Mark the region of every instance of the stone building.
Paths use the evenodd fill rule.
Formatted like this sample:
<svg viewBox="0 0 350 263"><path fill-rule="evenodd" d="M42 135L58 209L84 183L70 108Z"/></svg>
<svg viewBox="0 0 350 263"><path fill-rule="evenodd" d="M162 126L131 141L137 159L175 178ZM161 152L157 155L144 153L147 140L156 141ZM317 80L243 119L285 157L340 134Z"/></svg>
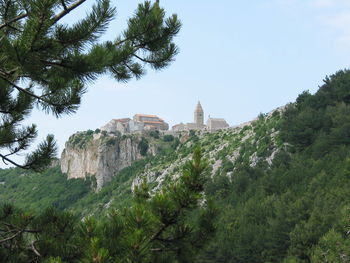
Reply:
<svg viewBox="0 0 350 263"><path fill-rule="evenodd" d="M202 107L199 101L194 112L194 123L197 129L202 129L204 126L204 112Z"/></svg>
<svg viewBox="0 0 350 263"><path fill-rule="evenodd" d="M169 125L162 119L156 115L138 114L135 114L132 119L129 118L113 119L101 128L102 131L106 131L110 133L119 132L123 134L128 133L140 132L146 130L159 130L166 131L169 129ZM194 111L194 122L183 124L185 123L180 123L173 126L171 132L185 131L192 130L204 130L213 131L229 127L229 126L225 120L221 118L208 118L207 125L204 124L204 112L200 102L198 101Z"/></svg>
<svg viewBox="0 0 350 263"><path fill-rule="evenodd" d="M172 130L175 131L192 130L196 130L205 128L204 121L204 112L200 102L198 102L194 112L194 122L192 123L182 124L184 123L177 124L173 126L172 125Z"/></svg>
<svg viewBox="0 0 350 263"><path fill-rule="evenodd" d="M155 115L137 114L133 116L133 121L137 123L141 123L144 125L144 129L147 130L167 130L169 129L169 125L162 119Z"/></svg>
<svg viewBox="0 0 350 263"><path fill-rule="evenodd" d="M209 118L207 122L207 125L204 125L204 112L200 102L198 102L195 109L194 114L194 122L185 124L181 123L172 126L172 131L177 132L177 131L192 130L199 130L206 129L210 131L212 131L229 127L229 126L225 120L221 118Z"/></svg>
<svg viewBox="0 0 350 263"><path fill-rule="evenodd" d="M145 130L168 130L169 126L164 120L155 115L136 114L132 119L129 118L113 119L105 125L101 127L101 131L107 131L108 133L112 133L119 132L123 134L128 133L139 132Z"/></svg>
<svg viewBox="0 0 350 263"><path fill-rule="evenodd" d="M135 122L134 120L130 120L129 123L129 132L134 132L143 131L145 127L144 128L144 123L140 122Z"/></svg>
<svg viewBox="0 0 350 263"><path fill-rule="evenodd" d="M109 133L121 132L122 133L128 133L129 131L129 122L132 120L129 118L124 118L120 119L113 119L105 125L100 128L102 131L106 131Z"/></svg>
<svg viewBox="0 0 350 263"><path fill-rule="evenodd" d="M177 124L173 126L172 127L172 131L181 131L185 130L186 126L184 123L180 123L178 124Z"/></svg>
<svg viewBox="0 0 350 263"><path fill-rule="evenodd" d="M214 131L220 129L228 128L229 126L225 119L221 118L213 118L209 117L207 121L207 129L210 131Z"/></svg>

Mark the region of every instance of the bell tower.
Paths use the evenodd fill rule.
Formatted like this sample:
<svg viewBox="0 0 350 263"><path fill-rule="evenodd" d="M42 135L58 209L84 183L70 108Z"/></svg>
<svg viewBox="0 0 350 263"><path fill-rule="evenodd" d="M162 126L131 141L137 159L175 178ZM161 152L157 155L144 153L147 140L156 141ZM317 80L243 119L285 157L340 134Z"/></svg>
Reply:
<svg viewBox="0 0 350 263"><path fill-rule="evenodd" d="M198 102L198 103L194 112L194 123L196 124L197 128L202 128L204 125L204 114L203 109L199 101Z"/></svg>

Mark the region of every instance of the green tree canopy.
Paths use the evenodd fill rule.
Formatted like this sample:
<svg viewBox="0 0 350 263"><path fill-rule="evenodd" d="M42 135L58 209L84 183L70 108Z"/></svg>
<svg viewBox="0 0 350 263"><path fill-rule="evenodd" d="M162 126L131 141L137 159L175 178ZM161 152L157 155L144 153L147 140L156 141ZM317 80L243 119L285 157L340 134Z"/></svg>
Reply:
<svg viewBox="0 0 350 263"><path fill-rule="evenodd" d="M206 164L202 159L200 150L196 149L191 160L183 167L182 176L175 182L165 185L152 195L147 183L140 183L134 190L134 200L131 206L124 209L111 210L107 218L99 218L98 222L94 217L86 218L82 221L68 212L60 212L54 209L50 208L37 215L32 213L19 210L10 205L0 206L0 262L14 262L18 263L33 262L49 262L53 263L64 262L87 262L113 263L117 262L144 263L166 263L193 262L199 251L204 247L215 232L216 228L214 222L217 212L203 194L205 180L204 171Z"/></svg>
<svg viewBox="0 0 350 263"><path fill-rule="evenodd" d="M90 12L83 18L71 24L62 23L62 18L82 5L87 0L0 0L0 157L3 161L20 167L38 170L49 164L56 151L56 146L52 135L48 135L46 140L40 144L36 150L26 156L26 161L22 164L16 163L12 157L28 149L37 135L37 130L35 124L29 126L23 125L23 121L29 116L34 107L59 117L76 111L87 88L87 83L96 80L101 74L109 74L119 81L125 82L133 78L139 79L145 72L147 65L156 70L162 69L171 63L178 51L173 39L179 31L181 24L175 14L166 19L164 9L160 8L158 1L152 4L148 1L138 5L136 12L128 21L127 28L112 41L98 41L116 14L116 10L111 4L109 0L96 0Z"/></svg>

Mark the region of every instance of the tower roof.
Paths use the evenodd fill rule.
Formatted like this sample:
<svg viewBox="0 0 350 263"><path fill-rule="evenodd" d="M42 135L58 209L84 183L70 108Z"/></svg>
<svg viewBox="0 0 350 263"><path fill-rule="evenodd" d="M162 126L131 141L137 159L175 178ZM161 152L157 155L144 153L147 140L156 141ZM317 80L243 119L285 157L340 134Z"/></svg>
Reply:
<svg viewBox="0 0 350 263"><path fill-rule="evenodd" d="M196 107L195 112L203 112L203 109L200 103L200 101L198 101L198 103Z"/></svg>

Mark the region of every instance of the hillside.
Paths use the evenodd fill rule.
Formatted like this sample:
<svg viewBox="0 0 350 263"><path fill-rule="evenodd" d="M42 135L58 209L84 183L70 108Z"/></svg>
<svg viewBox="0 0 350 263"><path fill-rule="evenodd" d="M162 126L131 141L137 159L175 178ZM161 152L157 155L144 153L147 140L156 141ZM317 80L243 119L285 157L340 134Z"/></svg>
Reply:
<svg viewBox="0 0 350 263"><path fill-rule="evenodd" d="M189 159L194 148L200 145L204 157L209 165L206 171L207 177L205 193L207 199L212 200L218 209L217 230L216 236L198 257L198 262L244 262L248 263L269 262L350 262L350 239L349 235L350 195L350 71L340 71L334 75L325 79L324 85L313 95L307 92L302 93L294 103L265 114L261 114L254 120L238 126L211 133L200 131L181 132L176 137L154 133L146 134L142 136L151 145L157 145L157 150L147 154L142 158L133 161L131 165L117 172L111 179L97 194L94 190L95 180L91 177L67 180L56 166L39 175L15 169L0 170L0 200L14 203L18 206L33 210L52 205L60 209L70 210L82 217L89 215L101 215L113 208L121 208L129 205L133 187L145 179L150 186L153 194L161 186L181 176L183 164Z"/></svg>
<svg viewBox="0 0 350 263"><path fill-rule="evenodd" d="M36 207L35 202L40 208L51 203L61 209L70 209L85 214L92 211L101 212L106 207L119 207L131 194L132 186L146 178L154 191L163 184L178 177L181 173L181 168L191 156L194 148L200 145L204 157L210 165L207 172L214 178L226 173L231 177L234 166L246 163L253 167L263 161L270 165L277 152L286 147L275 137L278 133L275 129L281 119L281 110L278 109L267 115L260 114L256 120L231 128L211 133L200 131L180 132L177 137L151 132L141 135L118 136L105 134L102 138L101 146L115 145L125 138L133 137L136 145L143 139L147 141L148 155L138 160L134 160L131 165L118 172L99 192L95 193L95 178L91 176L84 176L82 180L76 179L67 180L67 176L61 173L58 167L51 168L42 174L35 174L15 168L2 170L0 174L0 182L2 182L1 200L8 200L18 203L22 207ZM96 154L92 150L97 150L96 141L92 140L93 131L76 133L69 140L65 146L74 147L74 156L82 155L86 161L86 156ZM47 193L46 200L42 198L43 194L37 191L38 188ZM73 199L71 203L64 201L68 198ZM36 196L36 198L28 198L28 196ZM71 161L65 160L66 164Z"/></svg>

